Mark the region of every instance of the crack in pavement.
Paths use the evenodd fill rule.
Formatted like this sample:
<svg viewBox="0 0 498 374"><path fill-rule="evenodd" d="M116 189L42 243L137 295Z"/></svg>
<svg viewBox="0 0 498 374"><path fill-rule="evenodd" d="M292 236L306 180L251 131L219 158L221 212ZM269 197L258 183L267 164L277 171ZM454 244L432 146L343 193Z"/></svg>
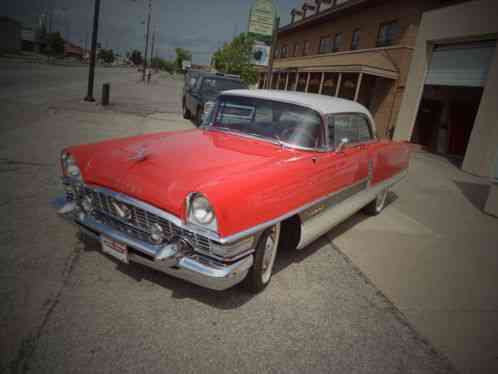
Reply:
<svg viewBox="0 0 498 374"><path fill-rule="evenodd" d="M78 261L83 248L82 243L78 240L71 254L67 260L64 266L62 281L54 299L48 298L42 306L47 308L40 325L34 329L35 330L22 340L21 345L16 356L8 366L12 374L23 374L29 372L29 363L35 352L39 341L42 335L43 331L59 302L63 292L68 283L70 277Z"/></svg>

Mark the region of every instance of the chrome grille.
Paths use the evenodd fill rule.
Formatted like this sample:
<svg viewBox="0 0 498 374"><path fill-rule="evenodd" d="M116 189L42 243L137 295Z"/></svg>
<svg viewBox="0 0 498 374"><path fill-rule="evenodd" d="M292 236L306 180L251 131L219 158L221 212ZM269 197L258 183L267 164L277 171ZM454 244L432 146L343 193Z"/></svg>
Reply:
<svg viewBox="0 0 498 374"><path fill-rule="evenodd" d="M88 187L84 187L78 197L79 200L83 194L89 195L93 198L95 211L94 216L99 220L115 229L127 234L142 241L152 243L149 237L149 234L151 225L157 223L163 228L166 238L170 239L177 237L186 239L198 250L206 254L211 254L211 240L198 234L191 232L180 227L165 219L136 206L121 201L111 196L101 192L96 191ZM127 206L131 211L131 219L128 221L123 221L119 216L112 202L118 202Z"/></svg>

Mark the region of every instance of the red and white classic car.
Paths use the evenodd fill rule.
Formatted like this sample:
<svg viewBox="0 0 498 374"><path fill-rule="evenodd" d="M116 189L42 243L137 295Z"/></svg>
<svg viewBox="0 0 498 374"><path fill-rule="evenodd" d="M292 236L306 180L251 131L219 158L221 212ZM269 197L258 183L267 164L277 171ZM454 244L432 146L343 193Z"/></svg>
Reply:
<svg viewBox="0 0 498 374"><path fill-rule="evenodd" d="M61 159L65 195L58 212L78 225L83 232L99 239L104 252L126 262L137 262L210 289L223 290L243 281L250 290L257 292L265 288L270 281L277 250L294 248L301 249L362 208L369 214L378 214L384 207L388 190L405 175L409 161L409 149L406 144L377 139L373 120L368 110L356 102L320 95L270 90L231 90L221 94L200 128L184 131L158 133L69 147L62 152Z"/></svg>

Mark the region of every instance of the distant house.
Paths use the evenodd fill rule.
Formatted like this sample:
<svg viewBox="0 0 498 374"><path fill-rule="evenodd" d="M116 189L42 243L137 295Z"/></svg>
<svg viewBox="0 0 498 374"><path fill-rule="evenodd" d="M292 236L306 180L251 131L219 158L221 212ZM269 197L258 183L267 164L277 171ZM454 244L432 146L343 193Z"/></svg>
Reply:
<svg viewBox="0 0 498 374"><path fill-rule="evenodd" d="M80 59L84 59L85 52L83 48L75 44L68 41L64 41L64 56L67 57L75 57Z"/></svg>
<svg viewBox="0 0 498 374"><path fill-rule="evenodd" d="M11 18L2 16L0 18L0 51L16 52L21 50L21 31L22 27L21 23Z"/></svg>

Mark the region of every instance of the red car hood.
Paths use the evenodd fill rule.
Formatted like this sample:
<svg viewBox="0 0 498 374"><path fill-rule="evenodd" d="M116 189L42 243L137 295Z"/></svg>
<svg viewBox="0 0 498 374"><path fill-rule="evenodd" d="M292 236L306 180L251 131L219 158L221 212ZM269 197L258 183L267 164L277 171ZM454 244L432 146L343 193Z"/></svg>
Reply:
<svg viewBox="0 0 498 374"><path fill-rule="evenodd" d="M266 142L215 131L205 131L196 129L187 131L158 133L73 147L67 150L76 158L86 183L102 186L115 190L149 203L180 217L185 217L185 197L192 192L202 192L210 199L210 191L219 198L221 189L231 190L235 187L230 181L236 183L246 176L287 160L296 160L302 153ZM229 200L226 194L222 200ZM229 230L222 230L227 234Z"/></svg>

